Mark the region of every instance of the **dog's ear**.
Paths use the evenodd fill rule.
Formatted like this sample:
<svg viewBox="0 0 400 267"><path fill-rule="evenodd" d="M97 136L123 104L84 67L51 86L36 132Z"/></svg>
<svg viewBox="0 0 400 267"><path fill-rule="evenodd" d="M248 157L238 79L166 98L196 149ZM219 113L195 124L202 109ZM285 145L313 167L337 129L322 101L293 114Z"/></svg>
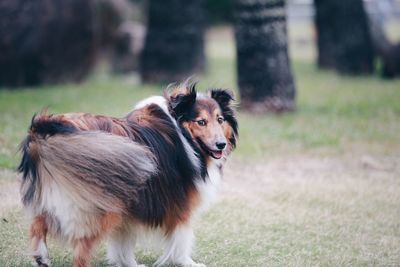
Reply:
<svg viewBox="0 0 400 267"><path fill-rule="evenodd" d="M196 91L196 83L185 83L178 86L168 86L164 94L168 101L170 110L172 115L178 120L181 118L192 108L196 101L197 92Z"/></svg>
<svg viewBox="0 0 400 267"><path fill-rule="evenodd" d="M230 106L230 105L234 99L234 95L232 91L227 89L212 89L210 90L209 91L209 96L215 100L217 101L217 102L223 110L226 107Z"/></svg>
<svg viewBox="0 0 400 267"><path fill-rule="evenodd" d="M231 90L223 89L212 89L208 91L208 95L216 101L219 105L222 111L223 115L225 119L229 124L232 129L232 132L228 138L233 147L237 146L236 145L236 141L238 134L238 123L236 117L235 112L233 108L234 96L233 92Z"/></svg>

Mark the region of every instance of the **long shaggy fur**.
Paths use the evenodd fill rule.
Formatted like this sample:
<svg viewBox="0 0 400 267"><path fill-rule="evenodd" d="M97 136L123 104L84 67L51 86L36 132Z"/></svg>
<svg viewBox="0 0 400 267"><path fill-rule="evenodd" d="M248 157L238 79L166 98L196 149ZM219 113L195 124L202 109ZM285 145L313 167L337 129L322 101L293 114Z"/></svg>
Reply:
<svg viewBox="0 0 400 267"><path fill-rule="evenodd" d="M237 124L231 104L234 95L225 90L211 90L207 95L197 94L194 85L185 85L170 89L163 96L153 97L145 100L123 118L118 118L80 113L49 115L43 112L33 117L28 135L21 145L22 157L19 170L22 174L21 192L22 202L34 217L31 229L32 250L36 264L40 266L50 265L45 241L47 232L62 237L74 246L74 267L84 267L90 265L90 251L102 237L109 234L109 261L118 266L137 266L134 258L128 254L134 243L127 235L137 236L137 229L158 229L165 234L167 247L164 255L156 262L160 265L169 262L198 267L190 258L191 246L193 234L190 226L191 220L197 210L211 198L210 192L215 193L225 159L236 146ZM209 122L207 128L196 124L199 119ZM228 142L217 151L215 145L219 142Z"/></svg>
<svg viewBox="0 0 400 267"><path fill-rule="evenodd" d="M44 139L39 137L25 146L27 157L32 157L35 161L36 168L30 172L35 172L35 178L29 176L24 179L21 192L25 203L41 201L42 193L42 187L52 180L67 191L83 209L90 211L90 209L101 209L109 211L124 211L124 204L137 205L139 192L146 182L156 171L155 159L148 149L126 138L102 132L78 132L72 135L54 135ZM23 170L27 167L22 166Z"/></svg>

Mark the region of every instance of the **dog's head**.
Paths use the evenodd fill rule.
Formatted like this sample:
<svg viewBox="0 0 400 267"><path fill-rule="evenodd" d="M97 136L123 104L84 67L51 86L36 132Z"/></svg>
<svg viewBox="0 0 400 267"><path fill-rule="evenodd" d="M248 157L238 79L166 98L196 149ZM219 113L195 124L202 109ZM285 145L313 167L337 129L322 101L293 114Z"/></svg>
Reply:
<svg viewBox="0 0 400 267"><path fill-rule="evenodd" d="M211 89L205 94L198 94L195 89L195 84L191 84L176 87L172 89L167 90L165 95L169 103L169 107L172 115L174 116L181 128L189 134L195 144L197 144L202 153L215 159L219 159L230 154L235 147L238 133L238 125L232 105L234 99L232 91L221 89Z"/></svg>

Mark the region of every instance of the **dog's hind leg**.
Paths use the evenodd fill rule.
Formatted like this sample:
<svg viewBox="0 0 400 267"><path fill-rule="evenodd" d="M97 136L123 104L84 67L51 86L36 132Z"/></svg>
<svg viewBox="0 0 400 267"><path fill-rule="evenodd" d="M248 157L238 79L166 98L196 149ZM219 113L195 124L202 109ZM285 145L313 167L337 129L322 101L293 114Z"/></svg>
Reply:
<svg viewBox="0 0 400 267"><path fill-rule="evenodd" d="M89 238L81 238L73 241L73 245L74 249L73 254L73 267L90 267L92 252L98 240L98 237L91 237Z"/></svg>
<svg viewBox="0 0 400 267"><path fill-rule="evenodd" d="M38 215L33 218L31 225L30 230L31 250L33 259L34 259L33 264L34 266L45 267L50 267L51 265L48 252L46 241L46 237L48 229L48 225L47 225L45 215Z"/></svg>
<svg viewBox="0 0 400 267"><path fill-rule="evenodd" d="M102 238L109 233L110 233L117 229L121 222L121 218L120 214L111 212L107 212L100 218L98 217L94 219L97 220L97 225L96 223L92 225L92 233L87 233L87 236L77 238L72 241L73 247L73 267L89 267L91 262L92 254L95 247Z"/></svg>
<svg viewBox="0 0 400 267"><path fill-rule="evenodd" d="M109 262L112 266L123 267L145 267L145 265L138 265L135 259L133 251L136 243L136 237L135 232L131 230L129 226L125 226L114 230L109 236L107 243L107 257Z"/></svg>
<svg viewBox="0 0 400 267"><path fill-rule="evenodd" d="M190 224L178 225L175 230L167 236L166 245L164 253L160 258L156 261L155 266L161 266L165 264L177 264L186 267L207 267L203 264L200 264L193 261L191 257L193 243L194 241L194 236L192 228Z"/></svg>

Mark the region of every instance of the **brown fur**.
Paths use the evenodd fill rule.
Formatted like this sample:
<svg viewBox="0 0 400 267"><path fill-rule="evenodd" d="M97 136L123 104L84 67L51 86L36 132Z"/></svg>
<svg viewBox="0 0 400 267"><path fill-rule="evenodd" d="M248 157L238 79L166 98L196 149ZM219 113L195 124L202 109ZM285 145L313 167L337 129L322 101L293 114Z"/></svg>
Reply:
<svg viewBox="0 0 400 267"><path fill-rule="evenodd" d="M80 130L85 131L94 131L96 130L109 132L118 135L126 137L130 137L132 135L126 125L126 120L124 119L116 118L105 116L86 113L71 113L55 115L48 115L44 113L39 116L37 120L53 120L57 121L64 122L73 126Z"/></svg>
<svg viewBox="0 0 400 267"><path fill-rule="evenodd" d="M98 234L93 236L77 239L73 241L74 252L73 255L73 267L89 267L91 262L92 252L96 245L102 238L102 237L106 235L121 225L122 221L122 216L119 214L111 212L108 212L101 218L97 225L100 228L96 231Z"/></svg>
<svg viewBox="0 0 400 267"><path fill-rule="evenodd" d="M41 215L42 216L36 216L33 220L31 226L30 233L30 237L36 237L39 239L44 239L46 235L48 229L47 228L46 219L45 221L45 216Z"/></svg>
<svg viewBox="0 0 400 267"><path fill-rule="evenodd" d="M223 127L223 131L224 135L227 139L228 141L234 134L232 129L233 128L228 125L230 124L225 123L221 126ZM234 147L232 143L230 142L228 142L228 145L226 149L226 152L228 155L233 151Z"/></svg>
<svg viewBox="0 0 400 267"><path fill-rule="evenodd" d="M99 236L95 236L93 237L87 237L75 240L73 245L74 249L73 254L73 267L89 267L91 262L92 252L96 244L99 240Z"/></svg>
<svg viewBox="0 0 400 267"><path fill-rule="evenodd" d="M47 244L46 240L48 229L45 216L41 215L34 217L34 218L31 224L30 230L31 250L33 251L37 251L39 246L39 243L42 239L45 244ZM35 257L38 255L32 255ZM41 260L35 258L35 260Z"/></svg>
<svg viewBox="0 0 400 267"><path fill-rule="evenodd" d="M105 214L101 221L101 227L100 232L107 233L109 232L118 226L122 223L122 215L118 213L110 212L109 212Z"/></svg>

